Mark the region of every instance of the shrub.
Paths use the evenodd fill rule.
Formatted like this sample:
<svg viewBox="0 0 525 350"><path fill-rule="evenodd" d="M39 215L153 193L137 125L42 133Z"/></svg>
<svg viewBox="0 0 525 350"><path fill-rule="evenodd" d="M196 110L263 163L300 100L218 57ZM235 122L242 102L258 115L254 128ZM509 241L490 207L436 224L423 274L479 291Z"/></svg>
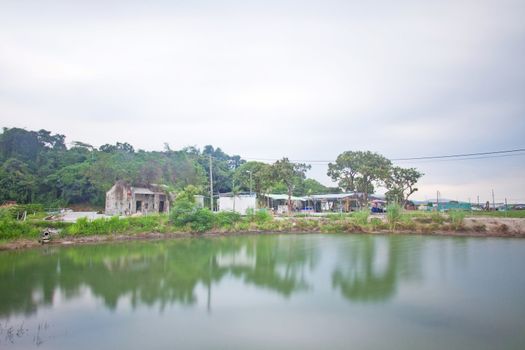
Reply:
<svg viewBox="0 0 525 350"><path fill-rule="evenodd" d="M464 211L460 210L450 210L448 214L452 224L455 230L458 230L463 224L464 219L466 215Z"/></svg>
<svg viewBox="0 0 525 350"><path fill-rule="evenodd" d="M189 217L189 225L192 231L199 232L203 232L211 230L213 228L214 216L210 210L206 208L200 208Z"/></svg>
<svg viewBox="0 0 525 350"><path fill-rule="evenodd" d="M274 220L273 219L272 215L266 210L265 209L261 209L256 212L254 216L254 219L256 223L261 224L267 222Z"/></svg>
<svg viewBox="0 0 525 350"><path fill-rule="evenodd" d="M88 227L89 223L87 218L78 218L75 223L68 227L66 231L67 234L75 235L88 233Z"/></svg>
<svg viewBox="0 0 525 350"><path fill-rule="evenodd" d="M18 238L22 236L35 237L39 235L40 231L36 228L29 224L24 222L15 221L9 217L2 217L0 220L0 239L13 239Z"/></svg>
<svg viewBox="0 0 525 350"><path fill-rule="evenodd" d="M431 218L432 222L439 224L443 224L445 221L445 219L442 214L438 211L433 211L431 215Z"/></svg>
<svg viewBox="0 0 525 350"><path fill-rule="evenodd" d="M120 233L128 231L143 232L159 231L162 227L161 216L153 216L135 217L121 219L117 217L105 218L101 218L90 221L86 218L80 218L73 224L65 227L65 234L76 235L82 234L87 235L97 235Z"/></svg>
<svg viewBox="0 0 525 350"><path fill-rule="evenodd" d="M402 216L401 211L401 207L397 204L392 204L387 206L387 220L390 226L390 230L395 230L396 226L396 224L400 221Z"/></svg>
<svg viewBox="0 0 525 350"><path fill-rule="evenodd" d="M363 210L361 210L354 213L352 217L357 224L363 226L367 225L368 223L369 211L365 209Z"/></svg>
<svg viewBox="0 0 525 350"><path fill-rule="evenodd" d="M187 224L191 222L193 217L197 212L200 208L198 206L195 201L194 196L197 192L196 187L192 186L187 186L184 190L178 193L176 198L172 206L170 215L170 219L173 224L178 227L183 227Z"/></svg>
<svg viewBox="0 0 525 350"><path fill-rule="evenodd" d="M36 213L40 213L44 212L44 208L42 204L19 204L10 207L7 209L10 214L12 218L18 218L22 216L25 211L28 215Z"/></svg>
<svg viewBox="0 0 525 350"><path fill-rule="evenodd" d="M399 224L402 229L407 230L416 230L417 225L416 224L409 215L403 215L402 213Z"/></svg>
<svg viewBox="0 0 525 350"><path fill-rule="evenodd" d="M383 227L383 223L381 219L377 218L371 218L370 223L372 227L373 230L381 229Z"/></svg>
<svg viewBox="0 0 525 350"><path fill-rule="evenodd" d="M216 228L231 228L235 226L235 224L241 220L241 215L235 212L220 212L215 214L214 223Z"/></svg>
<svg viewBox="0 0 525 350"><path fill-rule="evenodd" d="M295 230L302 231L308 231L315 230L318 228L318 224L317 220L301 219L297 219L295 222L295 227L294 225Z"/></svg>
<svg viewBox="0 0 525 350"><path fill-rule="evenodd" d="M127 224L129 228L137 232L142 232L161 231L164 225L163 220L165 221L166 215L149 215L145 216L141 216L127 218L120 221L124 227Z"/></svg>
<svg viewBox="0 0 525 350"><path fill-rule="evenodd" d="M239 231L248 231L250 228L250 223L245 221L240 221L235 224L235 229Z"/></svg>
<svg viewBox="0 0 525 350"><path fill-rule="evenodd" d="M275 221L271 220L273 221L269 221L258 224L258 229L264 231L279 231L280 227L279 222L277 221Z"/></svg>

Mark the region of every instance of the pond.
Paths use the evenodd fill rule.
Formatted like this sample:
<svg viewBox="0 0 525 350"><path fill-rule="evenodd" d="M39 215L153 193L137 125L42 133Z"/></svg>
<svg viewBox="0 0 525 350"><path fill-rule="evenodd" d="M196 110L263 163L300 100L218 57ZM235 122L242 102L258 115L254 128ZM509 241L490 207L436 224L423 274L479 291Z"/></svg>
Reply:
<svg viewBox="0 0 525 350"><path fill-rule="evenodd" d="M0 349L345 349L525 349L525 240L516 239L362 235L288 234L183 239L64 247L45 246L40 249L0 253Z"/></svg>

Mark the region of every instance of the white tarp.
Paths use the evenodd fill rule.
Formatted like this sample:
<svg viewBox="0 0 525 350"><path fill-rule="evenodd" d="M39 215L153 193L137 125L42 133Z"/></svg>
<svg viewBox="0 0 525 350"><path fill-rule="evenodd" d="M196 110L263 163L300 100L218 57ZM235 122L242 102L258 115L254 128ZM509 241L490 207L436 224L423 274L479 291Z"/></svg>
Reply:
<svg viewBox="0 0 525 350"><path fill-rule="evenodd" d="M225 196L220 196L218 200L218 211L234 211L243 215L246 214L247 210L250 209L256 210L256 194L250 195Z"/></svg>

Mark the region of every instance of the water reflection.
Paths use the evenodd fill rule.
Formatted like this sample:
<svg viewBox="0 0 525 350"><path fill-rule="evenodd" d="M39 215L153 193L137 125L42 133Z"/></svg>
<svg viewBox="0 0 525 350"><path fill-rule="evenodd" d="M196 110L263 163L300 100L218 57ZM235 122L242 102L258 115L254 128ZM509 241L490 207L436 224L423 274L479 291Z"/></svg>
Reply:
<svg viewBox="0 0 525 350"><path fill-rule="evenodd" d="M400 279L410 280L419 278L421 274L420 261L421 257L422 241L419 237L399 237L395 236L385 237L361 236L356 239L345 240L338 250L338 263L332 275L332 284L334 288L339 289L344 297L350 300L361 301L376 301L385 300L395 295L396 289Z"/></svg>
<svg viewBox="0 0 525 350"><path fill-rule="evenodd" d="M36 346L42 349L124 348L129 349L159 348L210 349L220 346L231 349L254 349L259 348L346 349L350 343L355 348L437 349L450 348L495 349L522 349L524 344L525 306L521 301L525 290L525 279L521 268L525 263L525 240L472 239L408 236L329 235L298 235L253 236L126 243L61 248L53 247L21 252L0 252L0 348L26 349Z"/></svg>
<svg viewBox="0 0 525 350"><path fill-rule="evenodd" d="M131 306L160 304L161 309L171 303L192 304L196 302L195 289L199 283L210 288L228 274L249 284L268 289L288 298L292 293L309 288L304 271L314 269L317 259L314 241L300 239L296 236L252 236L209 239L191 239L157 242L137 242L126 244L57 248L0 254L0 315L5 316L14 313L32 314L39 306L52 304L55 291L59 289L66 300L79 295L82 286L87 286L95 296L100 296L108 309L115 309L120 298L125 295L130 297Z"/></svg>
<svg viewBox="0 0 525 350"><path fill-rule="evenodd" d="M196 302L195 288L200 284L207 288L209 298L214 285L229 275L247 284L272 291L289 298L293 293L310 290L315 284L326 283L311 274L323 254L319 236L291 236L256 236L148 242L62 248L50 247L40 250L0 254L0 299L0 315L19 313L30 314L35 312L39 306L52 304L55 291L60 288L61 295L68 299L78 296L83 286L87 286L95 296L100 297L108 309L115 309L120 298L125 295L129 297L131 306L159 304L161 309L172 303L192 304ZM330 267L332 287L339 290L346 299L357 301L379 301L394 296L399 279L414 279L420 277L420 262L421 240L395 237L341 236L336 246L336 258L334 266Z"/></svg>

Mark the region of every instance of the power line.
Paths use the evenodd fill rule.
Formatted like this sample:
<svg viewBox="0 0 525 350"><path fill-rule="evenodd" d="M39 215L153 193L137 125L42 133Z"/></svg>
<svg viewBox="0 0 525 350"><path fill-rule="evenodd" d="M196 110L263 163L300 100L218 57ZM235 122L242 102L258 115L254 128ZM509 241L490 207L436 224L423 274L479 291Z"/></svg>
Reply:
<svg viewBox="0 0 525 350"><path fill-rule="evenodd" d="M525 148L519 148L521 149L504 150L472 153L454 154L446 155L424 156L401 158L392 158L391 161L414 161L437 160L464 160L477 159L498 158L512 156L523 156L525 153L519 154L511 154L509 153L525 152ZM296 159L291 159L290 162L300 162L309 163L313 165L322 165L334 162L333 160L318 160ZM264 158L242 157L246 160L261 161L276 161L280 159L272 158Z"/></svg>
<svg viewBox="0 0 525 350"><path fill-rule="evenodd" d="M475 157L455 158L449 158L429 159L425 159L415 160L415 162L425 163L438 162L456 161L473 160L485 159L496 158L504 158L508 157L525 156L525 153L522 153L518 154L503 154L488 156ZM403 161L405 160L401 160L399 161Z"/></svg>
<svg viewBox="0 0 525 350"><path fill-rule="evenodd" d="M472 153L460 154L445 155L433 156L424 156L418 157L404 158L390 159L393 161L420 160L427 159L457 158L460 157L478 156L496 154L501 154L510 153L521 152L525 151L525 147L520 149L506 150L497 151L483 152Z"/></svg>

